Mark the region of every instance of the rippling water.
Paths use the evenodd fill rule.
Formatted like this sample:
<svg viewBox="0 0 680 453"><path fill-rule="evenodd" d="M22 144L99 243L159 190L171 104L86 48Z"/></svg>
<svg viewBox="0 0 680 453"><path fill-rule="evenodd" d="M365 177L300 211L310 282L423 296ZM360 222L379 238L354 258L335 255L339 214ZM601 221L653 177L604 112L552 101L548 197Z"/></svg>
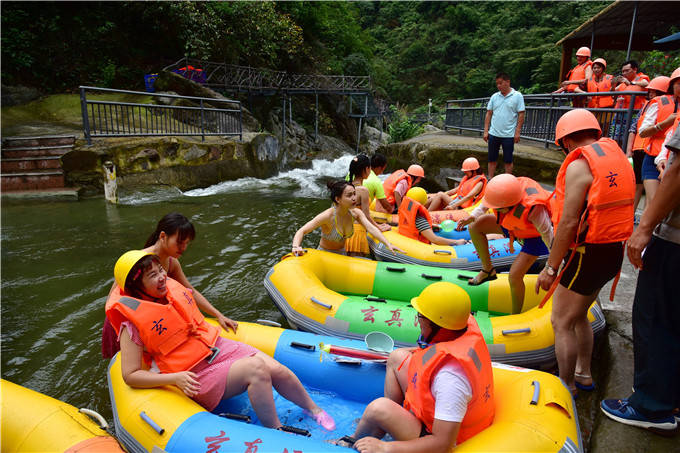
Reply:
<svg viewBox="0 0 680 453"><path fill-rule="evenodd" d="M168 212L177 211L192 219L198 235L181 259L184 270L191 282L222 312L237 320L254 321L260 317L286 323L265 292L262 282L267 271L290 249L293 235L301 225L330 204L325 186L326 180L345 176L351 155L333 161L314 161L311 169L290 171L265 180L245 178L183 193L175 188L161 187L133 193L120 193L120 204L115 206L98 199L69 202L21 202L3 201L1 239L1 310L2 317L1 370L3 378L75 405L95 409L111 421L110 404L106 382L106 360L101 359L100 337L105 299L113 280L113 266L117 258L128 249L141 248L160 218ZM305 246L316 247L320 236L316 232L305 237Z"/></svg>

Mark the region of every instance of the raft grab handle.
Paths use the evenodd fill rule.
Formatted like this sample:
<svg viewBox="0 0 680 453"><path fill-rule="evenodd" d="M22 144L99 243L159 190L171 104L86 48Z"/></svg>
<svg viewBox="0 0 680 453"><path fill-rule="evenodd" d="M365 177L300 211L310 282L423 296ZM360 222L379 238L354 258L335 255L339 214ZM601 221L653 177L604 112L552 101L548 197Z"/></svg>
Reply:
<svg viewBox="0 0 680 453"><path fill-rule="evenodd" d="M315 351L316 347L315 345L307 344L294 341L293 340L290 344L291 347L309 350L310 351Z"/></svg>
<svg viewBox="0 0 680 453"><path fill-rule="evenodd" d="M311 301L327 309L332 309L332 305L331 304L327 304L321 301L314 297L310 297Z"/></svg>
<svg viewBox="0 0 680 453"><path fill-rule="evenodd" d="M230 419L235 420L242 421L246 423L251 423L251 417L247 415L234 413L220 413L219 416L221 417Z"/></svg>
<svg viewBox="0 0 680 453"><path fill-rule="evenodd" d="M143 411L140 413L140 417L153 429L160 435L163 435L165 431L164 428L162 428L154 421Z"/></svg>
<svg viewBox="0 0 680 453"><path fill-rule="evenodd" d="M502 330L502 335L520 334L525 333L530 333L532 328L528 327L526 328L518 329L514 329Z"/></svg>
<svg viewBox="0 0 680 453"><path fill-rule="evenodd" d="M364 298L364 299L368 301L374 302L387 303L386 299L380 297L372 296L368 296Z"/></svg>
<svg viewBox="0 0 680 453"><path fill-rule="evenodd" d="M279 323L275 321L264 319L257 319L256 322L258 324L265 325L263 326L279 327L279 328L283 326Z"/></svg>
<svg viewBox="0 0 680 453"><path fill-rule="evenodd" d="M449 250L436 249L432 251L435 254L439 254L452 255L452 252Z"/></svg>
<svg viewBox="0 0 680 453"><path fill-rule="evenodd" d="M387 271L394 272L405 272L406 270L406 268L402 267L393 267L387 266L386 269Z"/></svg>
<svg viewBox="0 0 680 453"><path fill-rule="evenodd" d="M537 405L538 403L539 396L540 392L540 383L535 380L531 382L534 387L534 391L532 399L530 403L532 405Z"/></svg>
<svg viewBox="0 0 680 453"><path fill-rule="evenodd" d="M442 276L440 275L431 275L423 273L421 275L422 279L423 278L431 280L442 280Z"/></svg>
<svg viewBox="0 0 680 453"><path fill-rule="evenodd" d="M282 427L277 428L278 430L296 434L301 435L307 437L311 437L311 433L308 430L294 427L293 426L285 425L280 426Z"/></svg>
<svg viewBox="0 0 680 453"><path fill-rule="evenodd" d="M106 420L97 412L93 410L85 408L80 408L79 411L80 412L96 420L99 424L99 428L103 430L107 430L109 426Z"/></svg>

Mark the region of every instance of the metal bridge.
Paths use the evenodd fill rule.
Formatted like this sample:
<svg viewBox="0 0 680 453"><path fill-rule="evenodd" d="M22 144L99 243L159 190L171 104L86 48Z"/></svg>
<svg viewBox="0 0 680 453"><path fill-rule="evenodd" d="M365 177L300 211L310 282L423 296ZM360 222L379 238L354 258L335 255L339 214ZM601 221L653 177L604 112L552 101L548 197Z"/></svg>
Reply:
<svg viewBox="0 0 680 453"><path fill-rule="evenodd" d="M281 137L285 140L286 115L292 119L292 105L289 98L293 95L315 95L315 140L318 135L318 95L340 95L349 97L349 117L358 118L357 141L357 151L363 119L368 118L381 118L380 127L382 132L382 118L389 115L388 103L374 96L370 76L298 74L262 68L234 65L185 57L162 69L165 71L174 72L217 91L239 93L246 93L250 95L271 96L282 95L282 124Z"/></svg>

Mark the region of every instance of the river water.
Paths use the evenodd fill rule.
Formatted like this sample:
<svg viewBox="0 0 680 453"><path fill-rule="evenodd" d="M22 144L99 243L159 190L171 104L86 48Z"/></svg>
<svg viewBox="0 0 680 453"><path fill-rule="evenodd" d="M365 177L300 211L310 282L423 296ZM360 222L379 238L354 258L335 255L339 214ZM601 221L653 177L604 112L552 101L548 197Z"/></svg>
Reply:
<svg viewBox="0 0 680 453"><path fill-rule="evenodd" d="M334 161L314 161L312 169L288 171L266 180L245 178L183 193L174 187L161 187L133 193L120 192L120 205L111 205L101 198L72 202L3 201L1 211L1 373L3 378L77 406L93 409L112 421L106 378L107 361L101 358L101 333L106 295L112 284L114 262L125 250L142 247L162 216L171 211L181 212L194 223L198 235L181 259L185 274L213 305L231 318L242 321L254 321L263 317L287 325L262 286L265 274L290 249L294 233L302 224L330 205L325 181L346 175L351 156L344 156ZM320 236L318 231L306 236L303 246L316 247Z"/></svg>

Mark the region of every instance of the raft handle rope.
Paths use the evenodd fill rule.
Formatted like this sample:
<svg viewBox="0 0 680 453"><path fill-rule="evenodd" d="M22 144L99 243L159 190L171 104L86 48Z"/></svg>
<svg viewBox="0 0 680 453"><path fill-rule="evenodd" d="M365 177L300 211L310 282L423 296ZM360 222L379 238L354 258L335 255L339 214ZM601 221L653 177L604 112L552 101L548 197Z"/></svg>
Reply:
<svg viewBox="0 0 680 453"><path fill-rule="evenodd" d="M368 301L373 302L387 303L386 299L380 297L372 296L368 296L364 298L364 299Z"/></svg>
<svg viewBox="0 0 680 453"><path fill-rule="evenodd" d="M277 429L281 431L288 432L307 437L311 437L311 433L308 430L286 425L282 425L281 427L277 428Z"/></svg>
<svg viewBox="0 0 680 453"><path fill-rule="evenodd" d="M406 268L402 267L400 268L387 266L386 269L387 271L394 272L405 272L406 270Z"/></svg>
<svg viewBox="0 0 680 453"><path fill-rule="evenodd" d="M219 416L221 417L230 419L235 420L242 421L246 423L251 423L251 417L247 415L242 414L230 413L220 413Z"/></svg>
<svg viewBox="0 0 680 453"><path fill-rule="evenodd" d="M520 334L523 333L530 333L532 328L528 327L526 328L518 329L514 329L502 330L502 335Z"/></svg>
<svg viewBox="0 0 680 453"><path fill-rule="evenodd" d="M313 345L292 341L290 344L291 347L313 351L315 351L316 347L317 346Z"/></svg>
<svg viewBox="0 0 680 453"><path fill-rule="evenodd" d="M106 421L103 416L102 416L97 412L93 410L85 408L81 408L80 407L79 412L84 414L97 421L99 425L99 428L106 431L109 427L108 423Z"/></svg>
<svg viewBox="0 0 680 453"><path fill-rule="evenodd" d="M442 276L440 275L431 275L423 273L421 275L422 279L423 278L431 280L442 280Z"/></svg>
<svg viewBox="0 0 680 453"><path fill-rule="evenodd" d="M533 382L532 380L532 385L534 386L534 390L533 397L530 403L532 405L537 405L538 403L539 396L540 392L540 384L539 382L534 380Z"/></svg>
<svg viewBox="0 0 680 453"><path fill-rule="evenodd" d="M321 301L314 297L311 297L310 300L315 303L327 309L332 309L332 304L327 304Z"/></svg>
<svg viewBox="0 0 680 453"><path fill-rule="evenodd" d="M439 254L452 255L452 252L448 250L434 249L433 252L435 254Z"/></svg>
<svg viewBox="0 0 680 453"><path fill-rule="evenodd" d="M278 322L265 319L257 319L256 322L258 324L266 326L275 327L281 327L283 326L279 323Z"/></svg>
<svg viewBox="0 0 680 453"><path fill-rule="evenodd" d="M163 435L165 431L164 428L162 428L154 421L143 411L140 413L140 417L153 429L160 435Z"/></svg>

